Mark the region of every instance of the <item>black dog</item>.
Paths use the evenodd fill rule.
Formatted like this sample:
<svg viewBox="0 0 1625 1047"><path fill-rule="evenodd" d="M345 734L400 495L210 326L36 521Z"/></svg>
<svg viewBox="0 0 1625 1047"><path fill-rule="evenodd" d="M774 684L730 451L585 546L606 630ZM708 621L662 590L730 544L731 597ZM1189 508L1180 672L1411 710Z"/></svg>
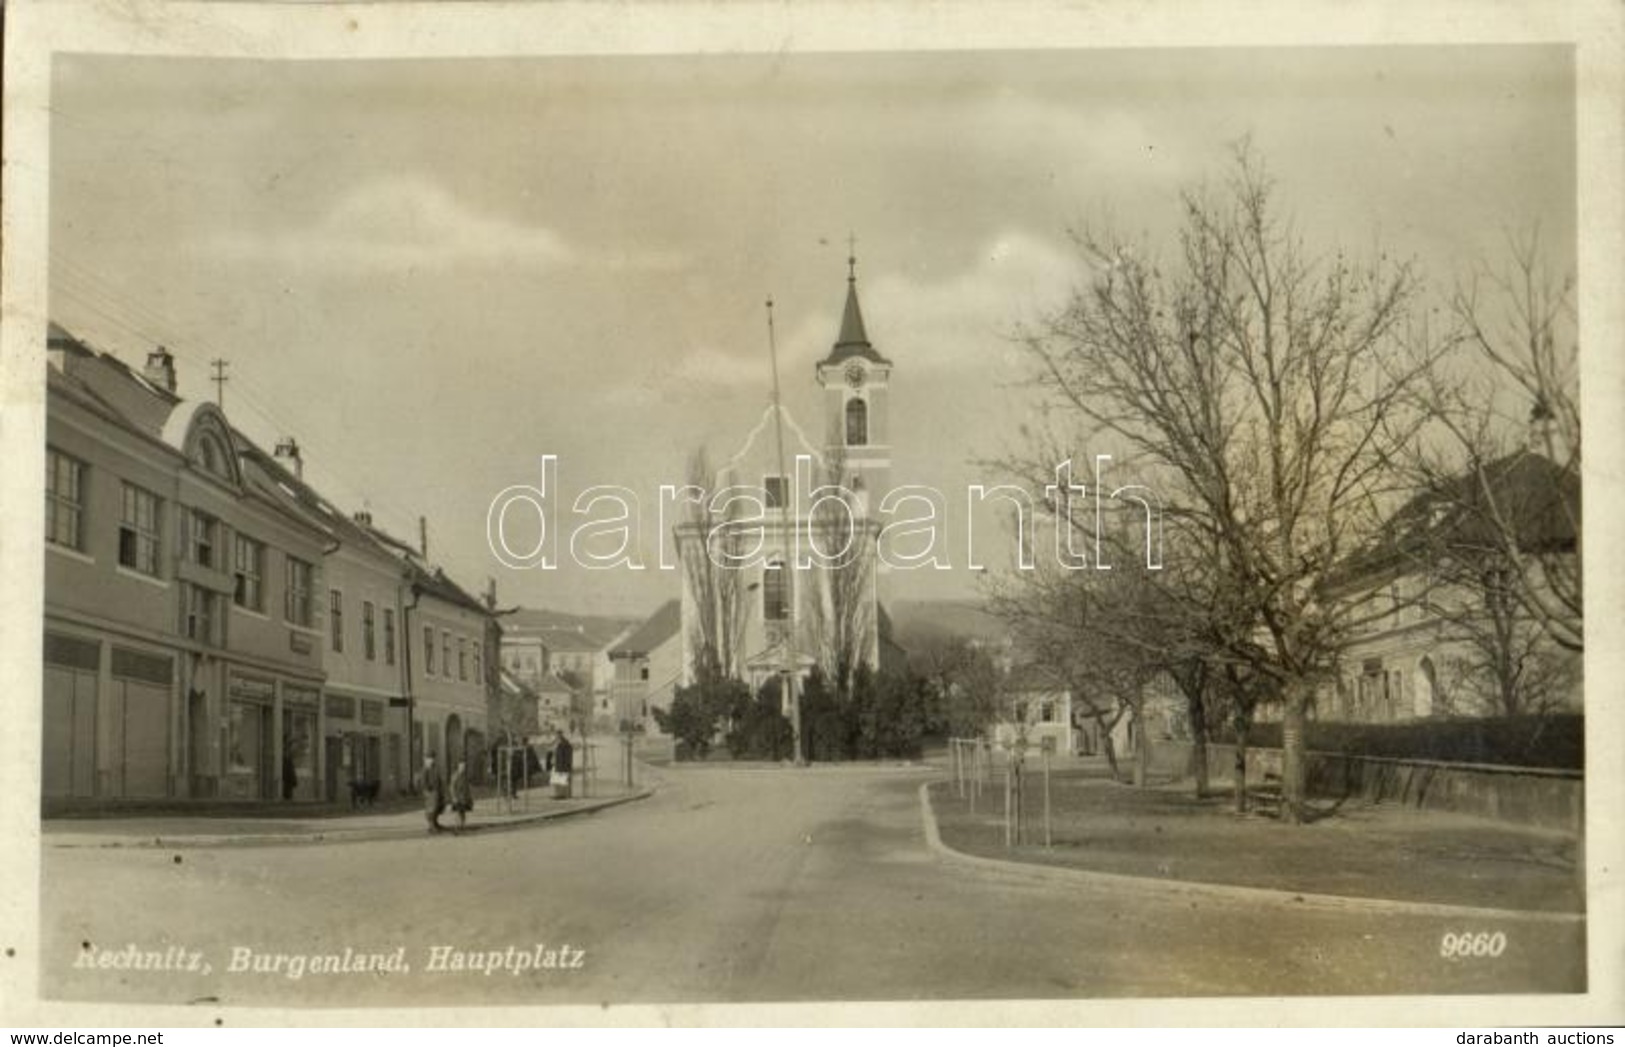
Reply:
<svg viewBox="0 0 1625 1047"><path fill-rule="evenodd" d="M371 807L377 800L381 784L377 779L368 781L354 781L350 782L351 802L352 808Z"/></svg>

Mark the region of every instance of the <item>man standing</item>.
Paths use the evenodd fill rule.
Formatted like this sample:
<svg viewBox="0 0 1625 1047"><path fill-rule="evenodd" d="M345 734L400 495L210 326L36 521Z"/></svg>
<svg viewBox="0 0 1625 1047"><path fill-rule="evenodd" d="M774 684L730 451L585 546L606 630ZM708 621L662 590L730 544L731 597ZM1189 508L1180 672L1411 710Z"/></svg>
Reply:
<svg viewBox="0 0 1625 1047"><path fill-rule="evenodd" d="M438 823L438 818L445 808L445 785L432 753L426 756L422 776L422 784L426 818L428 823L428 833L439 833L444 828Z"/></svg>

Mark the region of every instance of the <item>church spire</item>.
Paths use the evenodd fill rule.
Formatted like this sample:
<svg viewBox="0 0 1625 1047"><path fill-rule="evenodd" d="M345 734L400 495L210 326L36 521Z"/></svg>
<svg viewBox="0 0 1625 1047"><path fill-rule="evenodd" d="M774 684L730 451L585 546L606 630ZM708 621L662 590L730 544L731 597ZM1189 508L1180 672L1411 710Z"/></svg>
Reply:
<svg viewBox="0 0 1625 1047"><path fill-rule="evenodd" d="M856 287L855 239L849 236L848 285L842 320L837 339L830 353L823 362L827 364L838 363L856 355L875 362L887 362L874 349L867 336Z"/></svg>

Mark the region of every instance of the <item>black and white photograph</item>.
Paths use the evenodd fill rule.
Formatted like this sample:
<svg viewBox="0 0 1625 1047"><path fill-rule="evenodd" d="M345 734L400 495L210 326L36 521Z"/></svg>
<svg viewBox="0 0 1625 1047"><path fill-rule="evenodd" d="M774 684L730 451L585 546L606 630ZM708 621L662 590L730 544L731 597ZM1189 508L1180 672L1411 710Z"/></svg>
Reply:
<svg viewBox="0 0 1625 1047"><path fill-rule="evenodd" d="M1313 1000L1309 1023L1621 1020L1618 568L1620 202L1617 54L1599 56L1588 4L1518 7L1508 29L1349 31L1353 17L1267 30L1268 4L1204 9L1211 44L1170 6L1012 14L918 7L669 7L640 24L612 5L160 5L22 5L7 11L4 355L6 796L5 994L43 1016L109 1007L187 1026L457 1007L458 1020L712 1023L742 1004L919 1024L1110 1024L1125 1001L1166 1001L1168 1022L1266 1024Z"/></svg>

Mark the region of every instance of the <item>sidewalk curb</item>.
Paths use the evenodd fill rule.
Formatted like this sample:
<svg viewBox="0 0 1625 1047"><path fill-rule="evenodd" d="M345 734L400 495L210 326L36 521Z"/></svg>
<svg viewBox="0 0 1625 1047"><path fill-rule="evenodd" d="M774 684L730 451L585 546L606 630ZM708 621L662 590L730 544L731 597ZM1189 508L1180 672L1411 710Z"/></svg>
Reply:
<svg viewBox="0 0 1625 1047"><path fill-rule="evenodd" d="M48 834L41 834L42 846L61 849L192 849L362 842L390 839L425 838L429 835L422 824L408 826L321 830L284 833L132 837L124 839L106 838L52 843ZM638 792L606 799L566 810L543 811L500 822L474 823L465 829L463 835L475 835L527 828L543 822L597 813L610 808L649 798L655 794L656 788L647 788ZM95 834L73 834L85 837Z"/></svg>
<svg viewBox="0 0 1625 1047"><path fill-rule="evenodd" d="M924 831L929 848L940 857L960 865L1056 883L1132 890L1145 893L1213 899L1344 911L1367 911L1389 915L1438 916L1557 923L1586 923L1585 913L1488 908L1343 895L1336 895L1123 874L979 856L951 848L941 840L930 795L931 782L922 783L919 793Z"/></svg>

